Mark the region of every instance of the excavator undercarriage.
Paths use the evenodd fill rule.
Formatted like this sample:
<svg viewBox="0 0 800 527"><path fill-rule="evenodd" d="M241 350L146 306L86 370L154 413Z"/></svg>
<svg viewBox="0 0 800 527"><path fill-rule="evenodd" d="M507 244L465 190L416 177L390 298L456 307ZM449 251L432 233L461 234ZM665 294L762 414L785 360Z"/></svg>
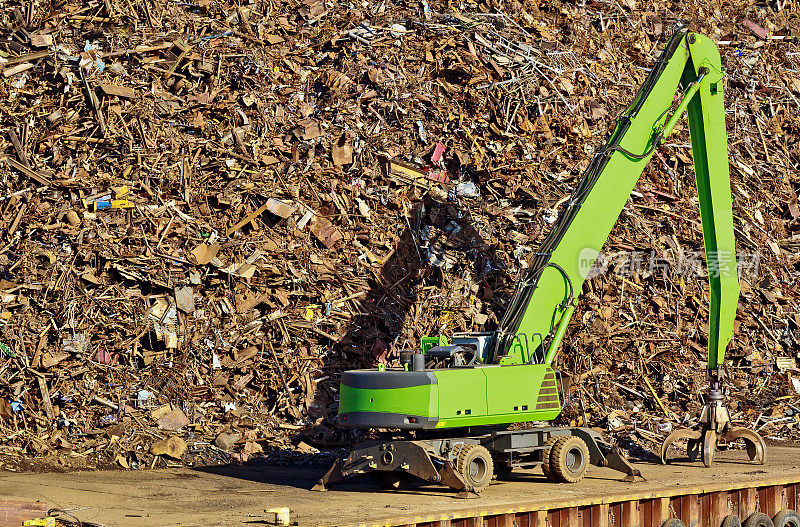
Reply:
<svg viewBox="0 0 800 527"><path fill-rule="evenodd" d="M495 475L498 479L506 479L514 468L528 468L542 466L547 479L556 482L577 482L583 477L589 464L613 469L625 474L624 481L632 481L641 475L620 452L618 448L605 442L599 433L587 428L542 427L533 429L493 431L482 434L459 437L406 440L370 441L357 445L346 458L337 460L316 486L314 490L326 490L329 485L353 476L369 474L380 487L391 489L406 488L420 481L444 485L460 492L463 497L483 491Z"/></svg>

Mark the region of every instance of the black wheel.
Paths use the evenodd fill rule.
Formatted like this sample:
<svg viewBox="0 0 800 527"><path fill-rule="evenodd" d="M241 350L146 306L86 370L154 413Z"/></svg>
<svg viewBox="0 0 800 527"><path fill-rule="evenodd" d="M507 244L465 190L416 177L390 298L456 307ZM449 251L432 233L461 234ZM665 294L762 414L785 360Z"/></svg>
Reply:
<svg viewBox="0 0 800 527"><path fill-rule="evenodd" d="M404 472L396 472L379 471L375 472L371 472L370 476L373 482L382 489L391 490L402 490L410 488L415 480L414 476Z"/></svg>
<svg viewBox="0 0 800 527"><path fill-rule="evenodd" d="M551 451L550 460L550 467L554 475L558 481L570 483L574 483L582 479L585 474L589 461L589 454L588 449L585 443L581 438L574 436L563 436L558 438Z"/></svg>
<svg viewBox="0 0 800 527"><path fill-rule="evenodd" d="M472 488L473 491L480 492L488 486L493 476L494 468L492 458L488 450L484 447L480 445L464 445L458 455L456 470Z"/></svg>
<svg viewBox="0 0 800 527"><path fill-rule="evenodd" d="M680 519L676 518L671 518L666 520L665 520L661 527L686 527L685 525Z"/></svg>
<svg viewBox="0 0 800 527"><path fill-rule="evenodd" d="M742 527L742 523L738 516L731 514L724 518L721 524L721 527Z"/></svg>
<svg viewBox="0 0 800 527"><path fill-rule="evenodd" d="M551 463L551 453L553 445L555 444L559 437L555 436L549 438L546 442L542 451L542 467L543 473L546 479L550 481L554 481L555 480L554 476L552 472Z"/></svg>
<svg viewBox="0 0 800 527"><path fill-rule="evenodd" d="M743 524L743 527L775 527L772 521L767 515L762 512L754 512L747 518Z"/></svg>
<svg viewBox="0 0 800 527"><path fill-rule="evenodd" d="M782 510L775 515L772 520L774 527L800 527L800 515L792 510Z"/></svg>

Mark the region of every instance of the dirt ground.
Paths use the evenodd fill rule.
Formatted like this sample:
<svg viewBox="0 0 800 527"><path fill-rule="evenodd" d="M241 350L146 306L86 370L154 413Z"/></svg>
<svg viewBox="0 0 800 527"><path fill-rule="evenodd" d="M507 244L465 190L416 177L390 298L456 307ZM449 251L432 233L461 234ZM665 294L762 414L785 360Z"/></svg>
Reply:
<svg viewBox="0 0 800 527"><path fill-rule="evenodd" d="M263 511L275 507L290 507L293 520L303 526L320 525L329 526L384 521L388 519L477 508L485 509L570 500L588 500L626 494L652 494L677 487L749 484L768 479L800 477L800 448L770 446L766 465L750 465L742 451L722 453L711 470L684 461L667 466L643 464L638 466L647 482L626 483L618 481L619 473L590 466L587 478L576 484L554 484L546 482L539 471L522 471L511 481L494 483L477 499L463 500L447 489L433 486L398 493L379 490L367 480L349 482L324 493L309 490L324 471L316 468L259 466L223 466L200 469L171 469L144 471L104 471L30 474L0 473L0 495L1 499L40 500L49 506L70 509L80 519L121 527L164 526L169 525L192 526L224 525L228 526L265 525L273 517Z"/></svg>

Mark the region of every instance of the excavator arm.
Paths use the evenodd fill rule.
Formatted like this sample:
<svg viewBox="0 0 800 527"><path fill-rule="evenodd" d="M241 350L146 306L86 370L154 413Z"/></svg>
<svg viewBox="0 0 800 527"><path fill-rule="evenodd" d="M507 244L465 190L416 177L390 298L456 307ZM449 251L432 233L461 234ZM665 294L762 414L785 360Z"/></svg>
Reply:
<svg viewBox="0 0 800 527"><path fill-rule="evenodd" d="M519 282L499 328L494 351L494 361L503 364L522 364L530 362L538 355L547 365L552 362L576 304L578 292L641 174L658 146L671 131L683 113L687 112L701 214L710 288L708 368L715 372L723 362L725 350L731 338L739 291L736 264L722 81L724 76L717 47L708 37L678 31L672 37L631 104L621 116L609 141L594 158L540 249L534 256L525 277ZM681 96L680 103L675 104L676 94Z"/></svg>
<svg viewBox="0 0 800 527"><path fill-rule="evenodd" d="M576 296L642 172L658 146L671 131L683 114L687 114L699 201L710 291L708 354L709 389L706 395L706 403L696 429L677 429L662 443L661 458L666 464L668 448L677 439L688 439L687 454L691 460L701 455L704 465L711 466L716 448L743 439L750 459L764 463L765 444L758 434L745 428L733 426L725 403L722 369L726 348L731 339L739 292L733 223L723 91L723 72L719 53L715 44L705 36L679 31L673 35L631 104L621 116L609 141L596 155L540 249L534 256L526 276L519 283L494 340L494 361L503 364L524 364L539 359L549 366L552 362L576 305Z"/></svg>

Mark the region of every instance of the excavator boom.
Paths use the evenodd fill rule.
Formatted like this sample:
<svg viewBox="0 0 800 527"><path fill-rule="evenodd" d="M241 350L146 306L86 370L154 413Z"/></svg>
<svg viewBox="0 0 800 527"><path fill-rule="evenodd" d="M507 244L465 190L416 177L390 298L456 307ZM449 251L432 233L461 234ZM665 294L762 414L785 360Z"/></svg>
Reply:
<svg viewBox="0 0 800 527"><path fill-rule="evenodd" d="M683 112L687 110L710 284L710 305L708 351L708 368L715 369L723 362L725 349L731 338L739 291L736 266L723 94L723 75L718 50L712 41L701 35L678 32L670 40L630 106L623 112L608 143L595 156L578 186L531 263L526 276L519 283L500 326L495 344L495 361L508 364L525 364L536 352L529 344L545 346L544 363L552 363L582 284L639 178L658 145L672 129ZM683 98L669 117L675 98L681 90ZM525 339L520 336L541 335L545 338Z"/></svg>

